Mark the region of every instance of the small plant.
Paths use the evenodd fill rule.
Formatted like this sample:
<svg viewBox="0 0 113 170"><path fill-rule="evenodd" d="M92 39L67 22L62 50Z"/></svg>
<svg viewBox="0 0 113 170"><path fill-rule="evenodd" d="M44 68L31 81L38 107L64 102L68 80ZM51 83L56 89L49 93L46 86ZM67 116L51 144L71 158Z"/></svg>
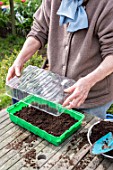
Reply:
<svg viewBox="0 0 113 170"><path fill-rule="evenodd" d="M38 9L41 4L41 0L27 0L23 3L19 3L15 4L15 10L14 8L15 12L16 20L16 25L17 33L19 34L23 33L21 34L26 35L29 31L31 27L33 20L33 15L37 9Z"/></svg>
<svg viewBox="0 0 113 170"><path fill-rule="evenodd" d="M37 9L38 9L41 4L42 0L15 0L14 7L15 16L15 20L16 24L15 22L16 30L17 34L26 36L30 29L33 21L33 15ZM0 27L4 28L8 27L11 31L11 21L10 10L8 7L7 9L1 10L0 11ZM4 4L8 4L8 1L3 0ZM9 31L8 29L7 32Z"/></svg>

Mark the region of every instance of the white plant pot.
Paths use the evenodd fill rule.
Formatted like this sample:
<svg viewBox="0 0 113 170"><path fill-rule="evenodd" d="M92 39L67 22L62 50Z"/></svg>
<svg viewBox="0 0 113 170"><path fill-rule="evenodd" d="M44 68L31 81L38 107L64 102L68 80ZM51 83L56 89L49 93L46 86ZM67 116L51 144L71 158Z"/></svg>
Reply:
<svg viewBox="0 0 113 170"><path fill-rule="evenodd" d="M92 144L90 138L92 131L92 130L95 125L100 123L100 121L99 121L95 123L89 128L87 135L87 138L90 145L92 146ZM106 154L101 154L107 158L113 159L113 156L110 156ZM113 122L113 119L105 119L105 121L109 121Z"/></svg>

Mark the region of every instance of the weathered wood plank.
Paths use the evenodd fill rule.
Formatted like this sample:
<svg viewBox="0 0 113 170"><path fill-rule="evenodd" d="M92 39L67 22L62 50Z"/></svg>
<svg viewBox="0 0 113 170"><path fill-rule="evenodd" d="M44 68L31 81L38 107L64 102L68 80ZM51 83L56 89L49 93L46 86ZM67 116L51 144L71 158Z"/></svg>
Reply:
<svg viewBox="0 0 113 170"><path fill-rule="evenodd" d="M8 130L13 128L14 126L16 130L16 126L17 127L15 124L11 123L10 123L9 124L5 126L1 131L0 129L0 136L1 136L8 131Z"/></svg>
<svg viewBox="0 0 113 170"><path fill-rule="evenodd" d="M6 126L12 122L8 119L7 119L1 123L0 126L0 130L1 130Z"/></svg>
<svg viewBox="0 0 113 170"><path fill-rule="evenodd" d="M6 109L2 109L0 112L0 118L7 114Z"/></svg>
<svg viewBox="0 0 113 170"><path fill-rule="evenodd" d="M91 154L90 153L89 151L88 154L87 154L77 163L78 164L74 166L73 170L82 170L86 168L88 164L92 161L95 156Z"/></svg>
<svg viewBox="0 0 113 170"><path fill-rule="evenodd" d="M62 147L56 147L55 149L55 146L49 145L40 152L39 153L37 156L38 158L40 155L44 155L46 158L47 159L42 159L38 160L38 165L39 167L43 167L44 164L58 152L60 153L60 149L66 145L63 146L62 144ZM65 153L67 151L68 147L67 148L66 146L65 151L63 150ZM67 146L70 146L70 142L69 145ZM80 140L79 138L78 141Z"/></svg>
<svg viewBox="0 0 113 170"><path fill-rule="evenodd" d="M49 150L48 150L49 148L52 148L50 152L53 151L55 152L55 149L59 147L55 147L55 146L53 146L53 145L49 144L50 145L49 148L47 149L47 146L45 150L45 152L47 152L48 153ZM16 167L20 168L23 164L22 164L23 160L21 160L16 163L16 165L14 165L12 168L14 168L14 166L16 166ZM37 151L37 147L40 147L38 146L36 147L36 151ZM37 153L37 157L39 154ZM42 152L43 152L43 149ZM21 163L18 163L21 162ZM18 164L20 164L18 165ZM48 142L47 142L48 143ZM39 150L38 151L39 151ZM20 166L19 166L20 165Z"/></svg>
<svg viewBox="0 0 113 170"><path fill-rule="evenodd" d="M7 140L8 141L10 136L14 134L12 133L18 132L16 131L20 131L20 128L17 126L13 126L12 128L7 131L1 136L0 137L0 142L5 141L3 140ZM0 145L1 146L1 142ZM10 124L9 123L9 125L10 125ZM4 129L5 129L5 128L4 127ZM0 147L0 148L1 148L2 147Z"/></svg>
<svg viewBox="0 0 113 170"><path fill-rule="evenodd" d="M10 141L7 139L8 140L6 145L6 142L5 145L3 148L1 147L2 149L0 151L0 160L2 156L7 153L10 149L8 149L6 148L9 143L17 141L21 141L25 139L25 138L29 136L30 133L26 131L25 133L21 133L21 135L19 135L20 131L19 130L16 136L15 134L15 137ZM2 141L2 145L3 147L3 143ZM1 143L0 145L1 146Z"/></svg>
<svg viewBox="0 0 113 170"><path fill-rule="evenodd" d="M5 163L2 163L2 165L0 169L2 170L13 169L19 170L22 165L23 167L25 163L24 159L22 159L21 158L25 157L23 156L26 154L32 149L36 147L38 144L38 147L37 147L39 151L44 147L45 147L45 144L42 142L41 144L42 139L38 138L37 139L35 142L33 147L29 147L29 144L24 143L24 145L22 149L20 150L13 150L9 151L7 155L8 155L7 160ZM3 159L3 160L4 162L4 160L3 156L1 159ZM22 160L20 162L20 159Z"/></svg>
<svg viewBox="0 0 113 170"><path fill-rule="evenodd" d="M95 156L94 158L88 165L84 170L94 170L98 167L101 162L102 162L103 158L102 156Z"/></svg>
<svg viewBox="0 0 113 170"><path fill-rule="evenodd" d="M113 170L113 163L111 163L111 164L107 170Z"/></svg>
<svg viewBox="0 0 113 170"><path fill-rule="evenodd" d="M109 159L104 159L101 163L96 169L97 170L107 170L109 166L110 166L113 161L112 161ZM113 167L112 168L113 170Z"/></svg>
<svg viewBox="0 0 113 170"><path fill-rule="evenodd" d="M75 152L71 153L67 152L67 154L60 159L51 169L51 170L62 169L65 167L65 170L69 169L67 170L69 170L73 169L76 164L85 156L88 151L89 151L90 147L87 143L86 145L84 145L76 154Z"/></svg>
<svg viewBox="0 0 113 170"><path fill-rule="evenodd" d="M7 145L7 144L11 142L23 133L25 130L23 129L18 128L14 133L11 133L11 135L4 139L0 144L0 149L1 149Z"/></svg>
<svg viewBox="0 0 113 170"><path fill-rule="evenodd" d="M8 169L12 170L14 169L18 170L22 168L23 167L29 169L30 167L30 170L33 168L28 166L30 165L26 163L24 158L25 156L31 149L30 148L28 152L28 150L23 153L21 153L20 158L19 156L18 163L17 161L14 165L12 164L14 166L12 166ZM41 151L39 150L41 150L45 147L47 146L45 145L49 144L45 141L43 141L39 143L38 142L36 146L36 143L32 149L34 148L36 152L36 154L39 154L37 153ZM37 159L35 159L34 162L37 166ZM17 160L16 158L15 161ZM12 163L12 159L11 162ZM21 158L23 159L20 159Z"/></svg>
<svg viewBox="0 0 113 170"><path fill-rule="evenodd" d="M56 154L59 150L60 149L64 146L67 145L67 146L66 150L68 147L68 143L70 143L70 141L72 138L72 137L77 135L78 133L79 135L79 131L81 131L82 127L77 133L76 131L76 134L75 134L66 140L63 144L58 147L56 147L50 144L40 152L38 156L42 155L42 153L45 157L46 155L46 159L42 159L38 161L38 166L40 167L44 165L42 164L45 164L49 159L55 155L55 152Z"/></svg>
<svg viewBox="0 0 113 170"><path fill-rule="evenodd" d="M76 138L80 131L81 132L86 132L87 130L91 125L94 120L94 123L97 119L95 121L94 119L88 124L87 125L88 119L87 119L89 116L89 121L92 119L90 115L88 115L86 119L83 123L83 127L75 134L66 140L63 144L58 147L53 146L52 144L48 144L48 142L44 141L33 146L34 149L35 147L37 159L41 154L44 154L46 157L46 159L42 159L38 160L38 159L35 160L37 165L38 166L43 168L39 168L43 170L44 170L43 166L44 164L47 165L47 164L50 165L51 164L48 168L45 165L45 169L49 169L56 166L57 168L58 166L58 156L61 156L63 153L63 155L60 159L61 162L66 160L67 158L67 169L69 166L70 170L74 167L75 164L77 164L82 158L82 157L86 155L89 150L90 146L88 144L84 145L81 149L76 150L76 155L75 152L73 156L73 153L75 148L77 149L77 145L76 143L77 141L80 142L82 141L82 137L79 136L79 138L75 140L75 146L71 146L72 147L70 151L68 151L70 147L70 141L74 136ZM10 128L8 131L7 127L2 134L2 135L0 138L1 143L2 143L2 148L0 143L0 145L2 153L1 152L1 157L2 159L0 160L1 170L3 169L4 170L8 169L13 170L17 169L18 170L20 169L25 170L29 169L31 170L35 168L33 167L23 167L25 166L25 162L23 158L27 151L26 151L23 153L20 152L24 151L23 149L18 151L12 150L8 150L4 147L8 144L7 143L12 142L16 140L17 135L19 135L19 131L21 133L21 129L20 131L17 127L18 134L16 131L16 128L10 125L12 123L7 122L6 118L2 119L9 127L12 127L12 131ZM67 157L69 153L69 157L71 157L71 161L76 161L74 162L76 163L71 166L70 165L70 159L69 161ZM4 146L2 142L4 141L7 140L9 141L4 144ZM57 164L55 164L53 165L52 166L51 162L52 161ZM26 137L22 134L20 134L20 136L19 137L23 135L23 137ZM56 161L54 160L56 157L57 155L57 159ZM28 131L28 136L30 135ZM7 156L6 158L6 154L7 152ZM3 124L2 127L3 129Z"/></svg>
<svg viewBox="0 0 113 170"><path fill-rule="evenodd" d="M82 128L71 137L71 138L65 145L61 146L60 150L57 151L56 154L52 155L49 159L48 162L46 159L45 165L41 166L43 167L39 169L42 170L47 170L49 169L59 161L61 157L62 157L67 153L70 148L72 152L72 153L77 149L76 153L78 151L77 144L79 145L79 142L82 141L82 137L81 134L78 138L78 135L84 132L86 132L90 125L94 123L97 119L96 117L95 119L91 120L91 122L84 127ZM73 140L73 142L70 141ZM43 153L45 153L44 151Z"/></svg>
<svg viewBox="0 0 113 170"><path fill-rule="evenodd" d="M9 118L7 114L3 116L0 118L0 123L4 122L6 119L10 119Z"/></svg>

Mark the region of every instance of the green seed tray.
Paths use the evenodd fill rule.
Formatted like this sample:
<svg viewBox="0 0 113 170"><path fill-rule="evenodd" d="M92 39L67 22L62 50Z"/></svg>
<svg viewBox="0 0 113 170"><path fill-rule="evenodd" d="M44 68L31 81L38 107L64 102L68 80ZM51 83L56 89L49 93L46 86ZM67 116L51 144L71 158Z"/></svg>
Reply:
<svg viewBox="0 0 113 170"><path fill-rule="evenodd" d="M61 135L59 136L54 136L41 129L36 126L35 126L28 122L16 116L15 117L15 113L21 110L25 107L28 107L28 102L29 100L29 104L33 101L35 100L36 103L36 97L30 96L29 96L23 100L25 101L23 102L24 101L20 101L13 105L8 108L7 109L8 114L9 112L9 116L11 120L11 121L20 126L35 134L36 135L37 135L51 143L57 146L59 145L66 139L73 134L76 130L80 128L83 118L84 120L84 115L81 113L74 110L71 110L65 109L60 106L60 111L62 111L62 108L63 110L65 113L62 114L68 114L73 118L79 121L74 124L67 130ZM40 98L37 98L37 102L45 104L45 102L46 101L41 98L42 99L40 100L39 100ZM50 107L57 109L56 108L54 104L53 103L51 107L51 101L50 103L46 102L49 106ZM27 102L26 104L25 102L26 100Z"/></svg>

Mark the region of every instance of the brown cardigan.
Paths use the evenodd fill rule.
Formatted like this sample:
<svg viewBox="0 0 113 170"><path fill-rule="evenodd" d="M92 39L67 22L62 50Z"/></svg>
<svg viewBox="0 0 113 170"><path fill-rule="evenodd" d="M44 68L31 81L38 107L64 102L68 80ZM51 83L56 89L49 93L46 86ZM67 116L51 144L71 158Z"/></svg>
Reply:
<svg viewBox="0 0 113 170"><path fill-rule="evenodd" d="M83 77L97 68L104 58L110 54L113 54L113 0L89 0L85 8L88 16L89 27L86 29L80 30L74 33L70 33L66 31L66 25L62 26L59 26L59 17L56 13L60 5L61 0L43 0L42 6L38 9L34 15L34 20L33 25L30 32L29 32L28 36L33 36L41 42L42 48L48 41L48 58L50 66L50 70L61 75L68 76L66 77L72 78L77 81L81 77ZM112 100L113 100L113 89L112 91L113 83L113 74L110 75L103 80L98 83L91 89L87 99L84 104L82 104L80 108L89 108L97 106L102 105Z"/></svg>

